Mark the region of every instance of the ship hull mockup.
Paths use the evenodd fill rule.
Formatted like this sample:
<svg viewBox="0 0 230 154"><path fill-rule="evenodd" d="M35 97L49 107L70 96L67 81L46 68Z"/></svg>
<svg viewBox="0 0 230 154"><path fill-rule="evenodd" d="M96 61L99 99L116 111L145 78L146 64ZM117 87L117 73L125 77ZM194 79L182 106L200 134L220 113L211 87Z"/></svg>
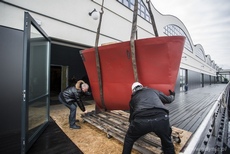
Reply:
<svg viewBox="0 0 230 154"><path fill-rule="evenodd" d="M100 87L97 69L95 52L95 48L85 49L81 53L86 70L88 75L93 96L97 106L101 109L112 110L129 110L129 102L131 95L131 85L135 82L133 69L132 62L131 52L130 41L126 42L106 45L98 47L98 52L100 64L101 78L101 85L103 96L104 101L102 103L100 92ZM165 37L159 37L135 40L136 65L139 82L148 87L154 88L161 91L167 95L169 95L169 89L174 90L178 73L180 63L184 45L185 37L181 36L167 36Z"/></svg>

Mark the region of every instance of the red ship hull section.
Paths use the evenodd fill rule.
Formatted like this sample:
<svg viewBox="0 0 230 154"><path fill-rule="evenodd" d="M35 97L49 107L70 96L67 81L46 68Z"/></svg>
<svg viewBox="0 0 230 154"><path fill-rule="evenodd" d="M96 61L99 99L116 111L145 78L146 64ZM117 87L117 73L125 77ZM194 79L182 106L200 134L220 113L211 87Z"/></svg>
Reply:
<svg viewBox="0 0 230 154"><path fill-rule="evenodd" d="M88 75L93 96L97 106L102 109L113 110L129 110L129 102L131 95L131 86L134 81L135 83L131 56L130 41L125 42L102 46L98 48L99 52L101 70L102 84L103 93L104 99L104 106L102 103L100 97L100 90L98 77L96 65L95 50L94 48L87 49L82 51L83 60ZM184 45L185 37L181 36L171 36L167 37L160 37L136 40L135 41L136 59L139 82L148 87L154 88L161 91L167 95L169 94L168 89L174 90L178 73L179 67Z"/></svg>

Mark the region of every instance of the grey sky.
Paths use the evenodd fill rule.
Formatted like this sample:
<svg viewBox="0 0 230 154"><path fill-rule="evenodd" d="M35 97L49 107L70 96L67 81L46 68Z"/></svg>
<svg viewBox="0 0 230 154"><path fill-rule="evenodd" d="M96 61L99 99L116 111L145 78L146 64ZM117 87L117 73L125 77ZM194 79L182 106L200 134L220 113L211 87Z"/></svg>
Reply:
<svg viewBox="0 0 230 154"><path fill-rule="evenodd" d="M212 60L214 60L216 64L220 67L224 69L230 69L230 0L151 0L153 4L158 11L163 14L168 14L173 15L180 19L184 24L189 32L193 42L193 44L200 44L203 46L206 55L210 55Z"/></svg>

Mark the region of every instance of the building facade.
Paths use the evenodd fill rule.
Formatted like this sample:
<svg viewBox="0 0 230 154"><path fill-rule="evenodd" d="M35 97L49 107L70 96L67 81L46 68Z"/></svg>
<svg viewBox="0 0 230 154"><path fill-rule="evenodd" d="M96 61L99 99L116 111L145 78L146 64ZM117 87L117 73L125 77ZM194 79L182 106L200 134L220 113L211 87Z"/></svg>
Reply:
<svg viewBox="0 0 230 154"><path fill-rule="evenodd" d="M51 39L51 41L53 48L62 46L74 48L78 50L94 46L99 20L92 19L89 13L94 10L102 12L101 11L102 0L86 0L82 1L78 0L58 1L51 0L44 3L38 0L32 2L25 0L21 1L13 0L5 0L0 3L0 12L2 16L0 20L1 26L3 26L19 30L23 30L24 12L29 12ZM188 84L190 89L203 86L207 84L211 84L216 82L216 73L219 68L215 61L211 59L211 55L206 55L202 45L198 44L194 44L186 27L177 17L161 14L151 3L151 9L153 13L157 29L159 36L163 36L182 35L186 37L186 40L180 66L181 69L178 78L176 91L180 91L184 90L184 86ZM130 40L134 4L134 0L130 1L120 0L105 0L103 6L103 13L100 34L99 45L111 42L118 42ZM151 22L148 6L145 1L140 0L139 3L137 28L136 37L138 39L150 37L155 37ZM72 72L70 66L69 78L74 76L79 78L86 75L81 75ZM51 64L58 65L63 65L54 63L51 60Z"/></svg>
<svg viewBox="0 0 230 154"><path fill-rule="evenodd" d="M67 86L80 79L87 81L88 79L86 71L79 52L81 50L95 46L95 42L99 21L97 12L101 12L102 19L100 32L99 45L126 41L130 40L132 24L134 4L135 0L64 0L50 0L46 1L38 0L2 0L0 3L0 39L1 87L4 87L4 93L1 97L0 110L1 116L1 120L4 125L0 128L1 134L5 134L15 132L21 133L21 115L22 113L21 106L23 98L22 92L23 88L22 82L23 78L23 47L25 12L27 12L34 18L36 22L46 33L50 39L51 47L50 61L51 65L50 76L50 94L57 94ZM156 25L157 31L159 36L168 36L181 35L186 37L183 53L178 74L177 83L175 89L176 92L185 91L210 85L218 81L217 74L220 69L210 55L206 55L204 50L201 44L194 44L187 29L181 20L174 16L166 15L161 14L151 3L151 8ZM139 0L136 35L136 39L156 37L152 25L148 5L145 0ZM102 11L102 3L103 5L103 14Z"/></svg>

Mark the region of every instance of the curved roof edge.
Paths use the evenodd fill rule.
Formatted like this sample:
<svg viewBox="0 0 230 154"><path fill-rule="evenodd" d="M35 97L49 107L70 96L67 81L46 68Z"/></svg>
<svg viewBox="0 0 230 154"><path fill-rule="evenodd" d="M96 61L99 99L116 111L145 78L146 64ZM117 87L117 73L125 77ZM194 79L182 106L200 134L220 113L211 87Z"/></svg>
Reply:
<svg viewBox="0 0 230 154"><path fill-rule="evenodd" d="M179 27L185 34L186 39L191 45L192 50L191 53L195 56L202 60L203 61L207 64L214 69L218 71L219 67L216 65L214 60L212 60L210 55L206 55L203 46L200 44L194 44L190 34L188 30L184 24L178 17L171 15L165 15L159 12L154 6L151 1L151 5L155 20L159 35L163 36L168 35L164 33L164 27L166 27L168 25L175 25Z"/></svg>

